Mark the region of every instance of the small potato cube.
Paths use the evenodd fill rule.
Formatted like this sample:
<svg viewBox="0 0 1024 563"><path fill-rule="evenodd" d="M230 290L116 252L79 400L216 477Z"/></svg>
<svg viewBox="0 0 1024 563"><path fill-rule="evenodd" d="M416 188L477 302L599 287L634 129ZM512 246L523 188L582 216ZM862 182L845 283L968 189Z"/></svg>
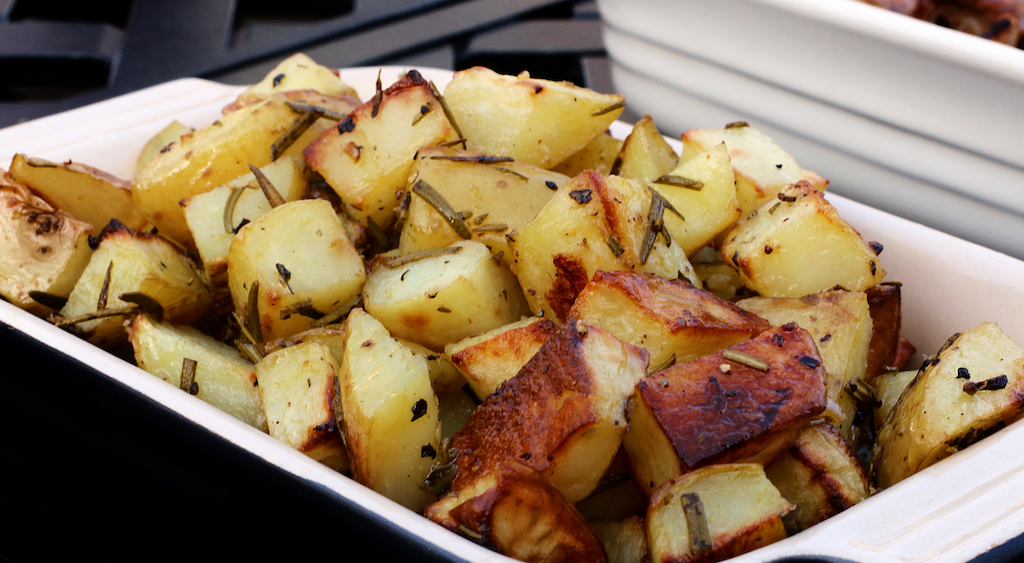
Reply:
<svg viewBox="0 0 1024 563"><path fill-rule="evenodd" d="M831 290L798 298L779 298L755 297L742 300L736 303L743 309L768 320L775 327L794 321L811 334L823 361L827 377L827 397L841 407L844 417L839 431L848 441L852 439L852 425L859 403L846 388L848 382L864 380L873 324L866 295L861 292Z"/></svg>
<svg viewBox="0 0 1024 563"><path fill-rule="evenodd" d="M379 259L369 273L363 295L365 309L387 327L394 336L416 342L437 352L443 351L446 345L517 321L528 314L528 308L515 278L507 268L497 263L485 245L474 241L461 241L454 244L444 253L404 263L402 258L390 256Z"/></svg>
<svg viewBox="0 0 1024 563"><path fill-rule="evenodd" d="M574 561L601 563L608 562L603 546L587 523L555 487L534 469L516 459L508 459L501 462L488 472L476 476L472 482L456 493L451 493L426 508L425 517L450 530L465 534L502 554L524 562L550 563Z"/></svg>
<svg viewBox="0 0 1024 563"><path fill-rule="evenodd" d="M383 92L381 99L368 101L351 112L349 116L321 135L306 148L303 153L312 168L320 173L341 199L348 214L365 226L371 221L382 228L393 224L400 190L404 189L416 154L421 147L438 145L459 138L428 84L418 72L411 71Z"/></svg>
<svg viewBox="0 0 1024 563"><path fill-rule="evenodd" d="M995 323L987 322L960 334L926 364L903 392L878 434L874 452L873 477L878 488L886 488L991 434L1021 417L1024 412L1024 350L1008 338Z"/></svg>
<svg viewBox="0 0 1024 563"><path fill-rule="evenodd" d="M605 175L609 174L624 141L612 137L607 130L604 134L598 135L582 148L551 169L553 171L572 177L577 175L585 170L593 170L599 174Z"/></svg>
<svg viewBox="0 0 1024 563"><path fill-rule="evenodd" d="M338 378L346 439L350 451L353 476L359 482L412 510L419 511L436 499L421 487L438 453L441 431L438 416L438 401L431 387L426 361L403 346L391 336L383 325L360 308L352 311L346 322L347 343Z"/></svg>
<svg viewBox="0 0 1024 563"><path fill-rule="evenodd" d="M767 463L790 446L805 425L825 410L825 373L812 338L807 331L791 325L767 331L755 338L685 364L677 364L638 383L629 430L624 442L631 473L639 488L650 494L664 482L699 467L719 463L744 462ZM765 362L768 371L760 371L765 365L748 367L742 357ZM737 353L742 356L735 361L727 358Z"/></svg>
<svg viewBox="0 0 1024 563"><path fill-rule="evenodd" d="M462 133L468 141L468 149L494 155L505 156L544 168L555 166L585 146L594 138L603 133L622 112L624 105L623 96L601 94L568 82L557 82L532 78L525 72L517 76L502 75L484 67L473 67L455 73L453 79L445 88L444 98Z"/></svg>
<svg viewBox="0 0 1024 563"><path fill-rule="evenodd" d="M649 552L647 543L646 530L643 517L639 516L632 516L618 522L591 521L590 525L594 532L605 548L609 563L643 563L649 560Z"/></svg>
<svg viewBox="0 0 1024 563"><path fill-rule="evenodd" d="M618 451L626 428L626 403L635 385L647 372L647 352L619 340L603 329L571 321L559 329L515 377L505 382L475 410L464 428L457 433L450 444L462 452L457 459L459 473L453 484L455 491L506 459L518 459L551 480L570 502L578 502L593 492Z"/></svg>
<svg viewBox="0 0 1024 563"><path fill-rule="evenodd" d="M272 352L254 366L270 435L338 471L346 471L349 465L347 453L336 423L334 382L338 372L338 365L327 346L315 339Z"/></svg>
<svg viewBox="0 0 1024 563"><path fill-rule="evenodd" d="M692 189L664 182L651 182L651 186L661 194L683 217L671 212L665 213L665 220L673 234L673 242L678 243L688 256L692 256L714 240L721 233L730 227L742 214L736 198L736 188L733 171L725 145L720 144L690 158L669 172L669 176L701 183L700 189Z"/></svg>
<svg viewBox="0 0 1024 563"><path fill-rule="evenodd" d="M787 519L795 532L808 528L860 502L869 496L870 490L867 475L852 449L847 442L831 424L825 422L805 429L791 448L765 469L767 476L786 500L797 506L796 512Z"/></svg>
<svg viewBox="0 0 1024 563"><path fill-rule="evenodd" d="M645 180L653 180L673 170L678 165L679 157L658 130L650 115L646 115L634 125L630 134L623 143L622 147L613 164L611 173L626 178Z"/></svg>
<svg viewBox="0 0 1024 563"><path fill-rule="evenodd" d="M410 178L410 187L420 181L427 183L457 212L472 214L464 221L473 239L483 243L495 254L503 256L505 263L510 262L506 233L523 227L533 220L559 187L569 181L568 177L527 164L497 160L490 156L449 148L430 147L419 150ZM409 205L402 228L399 249L404 254L423 249L445 247L462 239L439 212L424 198L413 193L408 195Z"/></svg>
<svg viewBox="0 0 1024 563"><path fill-rule="evenodd" d="M288 312L285 308L307 302L320 313L327 314L346 304L359 295L366 277L362 258L355 249L330 203L323 200L301 200L283 204L243 227L232 240L228 256L228 279L235 310L257 315L263 340L272 340L308 329L312 319L301 314ZM249 295L254 283L258 283L256 311L248 311Z"/></svg>
<svg viewBox="0 0 1024 563"><path fill-rule="evenodd" d="M478 398L483 400L507 380L515 376L540 348L557 330L557 325L549 320L536 317L532 317L500 327L486 333L449 344L444 348L446 354L463 375Z"/></svg>
<svg viewBox="0 0 1024 563"><path fill-rule="evenodd" d="M144 370L176 387L180 387L183 363L186 358L196 361L195 381L196 387L196 397L264 432L268 430L266 417L253 365L241 357L237 350L188 326L156 321L148 315L135 315L126 327L137 365Z"/></svg>
<svg viewBox="0 0 1024 563"><path fill-rule="evenodd" d="M132 198L131 183L92 167L70 161L60 164L37 158L16 154L11 164L10 173L15 180L26 185L57 207L79 220L90 223L93 227L92 235L97 235L113 218L131 228L140 229L146 227L146 219L139 210Z"/></svg>
<svg viewBox="0 0 1024 563"><path fill-rule="evenodd" d="M764 296L775 297L798 297L826 290L838 285L850 291L862 291L881 282L886 275L874 251L861 237L858 232L840 217L833 206L826 201L822 193L804 182L780 191L780 201L766 203L728 232L721 250L723 259L737 268L741 278L748 287Z"/></svg>
<svg viewBox="0 0 1024 563"><path fill-rule="evenodd" d="M886 373L876 377L873 383L877 398L880 404L873 410L875 430L880 429L897 403L904 390L906 389L917 374L917 370L910 370Z"/></svg>
<svg viewBox="0 0 1024 563"><path fill-rule="evenodd" d="M672 360L679 363L688 362L732 344L752 338L771 327L769 322L686 282L665 279L649 274L598 271L577 298L569 316L590 325L605 328L622 340L648 350L652 371Z"/></svg>
<svg viewBox="0 0 1024 563"><path fill-rule="evenodd" d="M129 303L121 300L119 296L126 293L141 293L156 300L163 308L163 320L187 326L202 317L212 305L212 295L196 271L197 266L176 245L160 236L131 229L113 221L101 234L98 246L60 313L63 318L70 318L97 311L100 307L100 296L106 286L106 308L128 307ZM125 342L124 317L114 316L79 323L75 325L89 341L101 347L110 347ZM109 284L104 284L109 274Z"/></svg>
<svg viewBox="0 0 1024 563"><path fill-rule="evenodd" d="M681 158L683 162L724 142L728 148L729 156L736 175L736 192L743 217L793 183L805 181L813 188L824 191L828 185L828 180L811 171L804 169L783 149L772 139L754 127L748 125L711 129L693 129L682 133L683 149Z"/></svg>
<svg viewBox="0 0 1024 563"><path fill-rule="evenodd" d="M194 128L183 124L175 119L166 127L149 140L143 148L136 162L136 168L135 173L138 174L145 166L150 161L163 151L168 150L170 145L174 143L179 143L182 136L194 132Z"/></svg>
<svg viewBox="0 0 1024 563"><path fill-rule="evenodd" d="M396 338L399 342L415 354L423 358L427 363L432 387L436 393L459 391L468 383L458 369L445 354L437 352L415 342L406 339Z"/></svg>
<svg viewBox="0 0 1024 563"><path fill-rule="evenodd" d="M0 255L0 296L19 307L43 317L51 310L28 296L31 291L42 291L61 297L67 297L89 262L92 251L87 242L93 225L76 219L67 213L56 208L35 194L26 186L16 181L0 169L0 246L5 249Z"/></svg>
<svg viewBox="0 0 1024 563"><path fill-rule="evenodd" d="M785 538L786 530L782 520L794 507L781 496L758 464L727 464L706 467L668 481L653 495L648 509L646 523L652 563L703 561L719 561L745 553ZM704 533L691 535L691 530L700 530Z"/></svg>
<svg viewBox="0 0 1024 563"><path fill-rule="evenodd" d="M658 234L651 213L654 202L652 192L643 182L612 176L604 177L587 170L563 185L534 220L520 231L508 236L513 257L512 267L524 290L532 312L543 311L545 317L564 323L578 294L597 271L630 270L655 274L670 279L681 277L699 283L685 254L679 244L666 245L664 235ZM650 251L644 260L645 247Z"/></svg>

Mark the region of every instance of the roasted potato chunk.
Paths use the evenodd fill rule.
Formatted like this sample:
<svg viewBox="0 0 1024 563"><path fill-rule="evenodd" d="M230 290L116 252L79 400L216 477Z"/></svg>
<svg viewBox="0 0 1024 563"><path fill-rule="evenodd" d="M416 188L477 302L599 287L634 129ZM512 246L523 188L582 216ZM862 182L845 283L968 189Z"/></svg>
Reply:
<svg viewBox="0 0 1024 563"><path fill-rule="evenodd" d="M449 344L445 347L445 352L451 361L462 374L477 397L482 400L494 392L501 384L515 376L540 348L557 330L557 325L549 320L536 317L532 317L500 327L486 333Z"/></svg>
<svg viewBox="0 0 1024 563"><path fill-rule="evenodd" d="M515 377L505 382L476 409L465 426L452 440L452 446L462 452L457 461L460 472L452 486L455 491L506 459L518 459L550 479L571 503L582 500L594 490L619 449L626 425L625 406L634 386L647 372L647 352L620 341L603 329L571 321L553 335Z"/></svg>
<svg viewBox="0 0 1024 563"><path fill-rule="evenodd" d="M779 201L766 203L728 232L720 253L724 260L736 267L745 285L764 296L775 297L800 297L839 286L852 291L862 291L881 282L886 275L874 251L853 227L840 217L833 206L826 201L822 193L807 183L799 183L779 192Z"/></svg>
<svg viewBox="0 0 1024 563"><path fill-rule="evenodd" d="M664 482L699 467L720 463L743 462L767 463L790 446L805 425L824 411L826 405L825 372L813 339L807 331L793 325L786 325L689 363L677 364L638 383L629 429L624 442L632 475L640 489L650 494Z"/></svg>
<svg viewBox="0 0 1024 563"><path fill-rule="evenodd" d="M872 383L876 393L876 397L879 403L873 412L875 430L880 429L897 403L903 392L918 373L916 369L906 371L896 371L883 374L875 378Z"/></svg>
<svg viewBox="0 0 1024 563"><path fill-rule="evenodd" d="M451 493L426 508L424 516L443 526L491 547L500 553L524 562L564 563L583 561L600 563L608 561L602 544L588 525L573 507L551 483L530 466L515 459L505 459L485 473L475 475L473 481L455 493Z"/></svg>
<svg viewBox="0 0 1024 563"><path fill-rule="evenodd" d="M303 53L295 53L283 60L259 82L249 87L238 96L238 101L243 105L264 99L274 94L288 91L311 90L328 96L358 98L356 91L350 86L344 83L337 72L319 64Z"/></svg>
<svg viewBox="0 0 1024 563"><path fill-rule="evenodd" d="M614 162L610 173L627 178L645 180L653 180L673 170L678 164L679 156L659 132L650 115L644 115L634 126L631 132L624 141L621 149Z"/></svg>
<svg viewBox="0 0 1024 563"><path fill-rule="evenodd" d="M643 516L632 516L619 522L590 521L590 526L604 547L609 563L643 563L650 560Z"/></svg>
<svg viewBox="0 0 1024 563"><path fill-rule="evenodd" d="M762 467L757 464L726 464L706 467L668 481L657 490L650 500L646 521L652 563L709 562L720 561L786 538L786 533L782 518L793 509L767 478Z"/></svg>
<svg viewBox="0 0 1024 563"><path fill-rule="evenodd" d="M886 488L960 450L1020 418L1024 404L1024 351L1006 336L995 323L986 322L956 336L935 357L927 362L903 392L878 434L874 454L873 477L878 488Z"/></svg>
<svg viewBox="0 0 1024 563"><path fill-rule="evenodd" d="M609 174L624 141L612 137L609 130L602 134L595 137L582 148L551 169L553 171L572 177L577 175L585 170L593 170L599 174L605 175Z"/></svg>
<svg viewBox="0 0 1024 563"><path fill-rule="evenodd" d="M667 280L658 276L621 271L617 272L597 271L576 300L568 316L590 325L605 328L622 340L648 350L652 371L673 361L685 363L740 341L752 338L772 326L769 322L705 291L680 280Z"/></svg>
<svg viewBox="0 0 1024 563"><path fill-rule="evenodd" d="M194 128L183 124L175 119L147 142L137 159L135 173L137 174L154 158L163 151L168 150L171 144L180 142L181 137L187 134L194 132Z"/></svg>

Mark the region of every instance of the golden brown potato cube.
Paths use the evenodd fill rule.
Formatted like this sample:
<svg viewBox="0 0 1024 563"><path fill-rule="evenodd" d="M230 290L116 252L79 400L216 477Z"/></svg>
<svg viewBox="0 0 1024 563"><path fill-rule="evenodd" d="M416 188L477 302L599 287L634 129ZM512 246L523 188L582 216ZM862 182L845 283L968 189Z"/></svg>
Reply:
<svg viewBox="0 0 1024 563"><path fill-rule="evenodd" d="M595 489L619 449L626 425L625 405L635 385L647 372L647 352L620 341L603 329L571 321L553 335L515 377L505 382L475 410L466 425L452 440L452 446L462 452L457 461L460 472L453 485L453 491L506 459L519 459L551 480L570 502L582 500Z"/></svg>
<svg viewBox="0 0 1024 563"><path fill-rule="evenodd" d="M476 475L473 481L456 493L450 493L425 509L425 516L444 527L490 547L497 552L523 562L564 563L582 561L600 563L608 561L601 543L587 523L554 486L534 469L514 458L502 461L485 473Z"/></svg>
<svg viewBox="0 0 1024 563"><path fill-rule="evenodd" d="M393 335L421 344L440 353L447 344L517 321L528 313L526 302L515 278L507 267L496 262L488 249L480 242L460 240L443 253L407 262L401 257L389 255L378 259L370 271L363 293L364 309L384 324Z"/></svg>
<svg viewBox="0 0 1024 563"><path fill-rule="evenodd" d="M287 98L281 95L276 95L225 115L215 122L188 135L154 158L138 173L132 183L132 195L137 207L161 233L183 244L191 246L192 241L180 201L220 186L250 171L249 164L260 167L272 162L271 148L275 141L299 118L286 104ZM295 143L301 148L309 140L301 139Z"/></svg>
<svg viewBox="0 0 1024 563"><path fill-rule="evenodd" d="M166 127L149 140L143 148L136 162L136 168L135 173L138 174L146 164L160 153L166 149L169 150L169 145L180 142L181 136L194 132L194 128L183 124L175 119Z"/></svg>
<svg viewBox="0 0 1024 563"><path fill-rule="evenodd" d="M621 149L623 141L612 137L608 130L604 134L598 135L582 148L551 169L553 171L572 177L577 175L585 170L593 170L599 174L605 175L609 174L616 157Z"/></svg>
<svg viewBox="0 0 1024 563"><path fill-rule="evenodd" d="M678 244L667 245L665 236L657 228L658 221L652 219L652 209L657 210L652 190L640 181L611 176L605 177L588 170L562 186L534 220L518 232L509 235L509 245L513 255L512 269L521 283L533 312L564 323L578 294L597 271L630 270L655 274L670 279L680 277L699 283L685 254Z"/></svg>
<svg viewBox="0 0 1024 563"><path fill-rule="evenodd" d="M774 326L794 322L809 332L814 339L825 368L827 379L827 397L838 404L842 411L840 433L848 440L852 440L852 428L859 401L845 388L850 381L864 380L873 324L866 295L861 292L831 290L798 298L779 298L755 297L742 300L736 303L743 309L766 319Z"/></svg>
<svg viewBox="0 0 1024 563"><path fill-rule="evenodd" d="M464 222L473 239L483 243L495 254L503 256L504 262L510 262L506 233L523 227L533 220L559 187L569 181L568 177L527 164L499 159L478 153L440 147L430 147L419 150L409 181L410 188L421 180L432 187L454 211L468 215ZM399 250L404 254L423 249L444 247L463 239L436 208L415 191L408 195L408 210L402 227Z"/></svg>
<svg viewBox="0 0 1024 563"><path fill-rule="evenodd" d="M50 309L32 299L28 294L33 291L40 291L67 298L89 261L92 251L87 242L93 225L76 219L67 213L54 207L0 169L0 244L5 250L0 255L0 296L19 307L41 316L49 313Z"/></svg>
<svg viewBox="0 0 1024 563"><path fill-rule="evenodd" d="M305 303L320 313L328 314L343 306L359 295L366 277L362 259L352 244L329 202L322 200L300 200L280 205L242 228L232 240L228 256L228 276L229 286L236 311L245 312L244 318L257 314L262 340L272 340L308 329L313 318L290 309ZM257 282L256 311L249 311L250 293Z"/></svg>
<svg viewBox="0 0 1024 563"><path fill-rule="evenodd" d="M383 228L393 224L400 190L404 189L417 152L421 147L437 145L457 139L457 135L428 84L418 72L410 71L403 78L383 91L380 100L370 100L354 110L334 128L329 129L310 144L303 153L312 168L321 174L342 200L347 213L365 226L370 221Z"/></svg>
<svg viewBox="0 0 1024 563"><path fill-rule="evenodd" d="M737 201L734 174L725 145L720 144L681 163L669 172L666 178L659 182L650 183L682 216L672 212L665 213L665 220L673 235L673 242L678 243L688 256L692 256L714 240L721 233L730 227L742 214ZM686 185L699 187L682 187Z"/></svg>
<svg viewBox="0 0 1024 563"><path fill-rule="evenodd" d="M334 381L339 371L337 363L327 346L315 339L289 347L280 349L264 357L254 368L259 385L259 393L264 406L270 435L338 471L347 471L349 465L348 458L336 421L334 406L335 396Z"/></svg>
<svg viewBox="0 0 1024 563"><path fill-rule="evenodd" d="M785 499L796 506L796 511L787 518L793 532L800 531L820 522L860 502L869 496L870 489L866 473L849 444L830 423L826 422L806 428L799 436L793 446L765 469L766 474Z"/></svg>
<svg viewBox="0 0 1024 563"><path fill-rule="evenodd" d="M126 293L141 293L157 301L163 307L163 320L185 325L192 324L208 311L213 302L212 295L197 272L198 265L194 264L177 245L160 236L131 229L114 221L101 232L98 245L60 313L63 318L70 318L94 312L102 308L120 308L130 306L120 296ZM109 347L125 342L124 317L115 316L82 322L75 325L89 341L101 347ZM104 307L100 299L105 287L107 297Z"/></svg>
<svg viewBox="0 0 1024 563"><path fill-rule="evenodd" d="M627 178L645 180L653 180L673 170L678 165L679 157L658 130L650 115L646 115L634 125L630 134L624 141L621 149L614 162L610 173Z"/></svg>
<svg viewBox="0 0 1024 563"><path fill-rule="evenodd" d="M763 468L757 464L725 464L706 467L668 481L652 496L646 521L652 563L715 562L742 554L785 538L786 533L782 518L794 508L783 498L765 475Z"/></svg>
<svg viewBox="0 0 1024 563"><path fill-rule="evenodd" d="M897 365L897 356L900 346L901 318L901 288L899 284L893 283L881 283L866 290L872 321L873 330L869 348L867 365L865 369L866 381L871 382L878 376L887 372Z"/></svg>
<svg viewBox="0 0 1024 563"><path fill-rule="evenodd" d="M690 361L740 341L752 338L772 326L769 322L686 282L630 272L606 272L598 271L580 293L568 315L589 325L605 328L620 339L646 349L650 355L650 369L655 370L671 361L682 363Z"/></svg>
<svg viewBox="0 0 1024 563"><path fill-rule="evenodd" d="M878 434L874 452L873 477L878 488L886 488L993 433L1021 417L1024 404L1024 350L1008 338L995 323L987 322L960 334L923 367L903 392Z"/></svg>
<svg viewBox="0 0 1024 563"><path fill-rule="evenodd" d="M824 199L823 193L803 182L780 191L779 201L766 203L728 232L721 250L723 259L735 267L746 286L762 295L772 297L800 297L839 286L851 291L863 291L880 282L886 276L876 254L855 229L840 217L834 207Z"/></svg>
<svg viewBox="0 0 1024 563"><path fill-rule="evenodd" d="M252 364L241 357L236 349L212 338L191 327L164 322L158 322L148 315L135 315L126 325L129 341L132 345L136 362L140 368L180 389L184 359L188 358L196 362L194 377L196 397L264 432L268 430L266 417Z"/></svg>
<svg viewBox="0 0 1024 563"><path fill-rule="evenodd" d="M146 219L139 210L132 198L130 183L93 167L70 161L60 164L43 159L16 154L11 164L10 173L15 180L26 185L56 207L68 213L77 219L92 224L95 236L113 219L117 219L129 228L140 229L146 227Z"/></svg>
<svg viewBox="0 0 1024 563"><path fill-rule="evenodd" d="M344 357L338 376L345 436L350 452L353 476L357 481L412 510L419 511L436 498L422 488L440 446L440 430L437 399L431 387L426 361L403 346L373 317L358 308L352 311L345 324L347 339Z"/></svg>
<svg viewBox="0 0 1024 563"><path fill-rule="evenodd" d="M448 344L445 348L445 352L455 366L463 375L477 397L482 400L495 391L501 384L515 376L557 329L557 325L549 320L536 317L531 317L460 341Z"/></svg>
<svg viewBox="0 0 1024 563"><path fill-rule="evenodd" d="M319 64L303 53L295 53L283 60L260 81L239 94L238 100L246 104L263 99L277 93L300 90L311 90L329 96L358 98L356 91L350 86L344 83L337 72Z"/></svg>
<svg viewBox="0 0 1024 563"><path fill-rule="evenodd" d="M643 563L649 560L646 532L643 516L632 516L618 522L590 521L590 526L604 547L609 563Z"/></svg>
<svg viewBox="0 0 1024 563"><path fill-rule="evenodd" d="M825 373L813 339L808 332L793 324L763 332L759 336L689 363L677 364L638 383L629 429L624 442L632 475L640 488L650 494L665 481L699 467L719 463L744 462L767 463L790 446L803 427L826 409Z"/></svg>
<svg viewBox="0 0 1024 563"><path fill-rule="evenodd" d="M731 162L735 172L737 198L744 217L754 209L790 185L804 180L813 188L824 191L828 184L828 180L809 170L803 168L771 138L753 127L747 125L712 129L691 129L682 134L683 148L681 158L683 162L724 142L727 146Z"/></svg>
<svg viewBox="0 0 1024 563"><path fill-rule="evenodd" d="M570 83L531 78L526 71L517 76L503 75L481 66L455 72L453 79L445 88L444 98L468 144L468 149L494 155L511 157L515 160L546 168L555 166L585 146L594 138L603 133L622 112L625 98L617 94L605 95Z"/></svg>

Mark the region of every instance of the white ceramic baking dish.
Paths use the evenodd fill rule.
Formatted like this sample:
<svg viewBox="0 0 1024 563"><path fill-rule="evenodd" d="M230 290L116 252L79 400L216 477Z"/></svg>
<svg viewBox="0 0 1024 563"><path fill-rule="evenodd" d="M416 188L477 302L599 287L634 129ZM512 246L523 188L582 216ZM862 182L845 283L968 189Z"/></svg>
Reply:
<svg viewBox="0 0 1024 563"><path fill-rule="evenodd" d="M911 562L965 561L1024 533L1024 463L1017 454L1024 449L1024 425L1015 424L806 532L741 557L735 561L769 561L788 556L819 556L869 562ZM995 321L1018 343L1024 343L1024 262L834 195L828 196L840 213L868 239L883 242L881 259L890 279L903 282L904 332L924 353L933 353L949 335L987 320ZM232 445L316 487L327 501L357 506L364 514L397 533L414 536L419 544L454 561L494 562L510 561L436 525L116 357L6 303L0 301L0 324L51 349L68 355L107 378L134 391L155 406L170 409ZM15 151L55 160L75 159L129 179L141 145L173 119L195 127L213 121L241 89L196 79L182 79L73 111L0 130L0 162L9 162ZM356 87L365 100L371 97L378 68L343 69L341 78ZM423 68L420 72L443 88L451 73ZM397 78L405 69L384 67L384 80ZM617 122L612 131L620 137L628 133L629 125Z"/></svg>
<svg viewBox="0 0 1024 563"><path fill-rule="evenodd" d="M745 120L775 137L808 168L815 169L832 181L831 191L1024 259L1024 51L849 0L599 0L614 83L636 114L650 114L665 133L676 136L687 128L720 126L728 121Z"/></svg>

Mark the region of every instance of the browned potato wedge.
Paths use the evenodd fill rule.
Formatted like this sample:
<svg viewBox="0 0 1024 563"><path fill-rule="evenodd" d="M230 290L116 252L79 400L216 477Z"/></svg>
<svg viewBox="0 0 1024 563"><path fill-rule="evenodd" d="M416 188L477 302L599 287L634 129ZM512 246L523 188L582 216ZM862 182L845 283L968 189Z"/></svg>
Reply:
<svg viewBox="0 0 1024 563"><path fill-rule="evenodd" d="M18 306L40 316L48 314L50 308L31 299L29 292L40 291L60 297L67 297L89 262L92 251L87 242L93 225L78 220L34 194L28 187L14 180L4 171L0 169L0 244L5 250L0 255L0 296Z"/></svg>
<svg viewBox="0 0 1024 563"><path fill-rule="evenodd" d="M555 563L582 561L600 563L608 561L603 546L587 523L550 482L529 466L514 459L502 461L485 473L475 475L473 481L455 493L451 493L426 508L425 516L444 527L490 547L500 553L524 562Z"/></svg>
<svg viewBox="0 0 1024 563"><path fill-rule="evenodd" d="M582 148L551 169L553 171L572 177L577 175L585 170L591 170L603 175L609 174L616 157L621 149L623 141L612 137L607 130L604 134L598 135Z"/></svg>
<svg viewBox="0 0 1024 563"><path fill-rule="evenodd" d="M779 201L766 203L729 231L721 250L723 259L737 268L745 285L762 295L773 297L800 297L839 286L852 291L863 291L881 281L886 275L874 251L853 227L840 217L833 206L824 199L824 194L805 182L788 187L779 193Z"/></svg>
<svg viewBox="0 0 1024 563"><path fill-rule="evenodd" d="M650 369L655 370L673 361L681 363L688 362L740 341L752 338L772 326L769 322L686 282L630 272L606 272L598 271L576 299L569 316L590 325L605 328L622 340L646 349L650 355Z"/></svg>
<svg viewBox="0 0 1024 563"><path fill-rule="evenodd" d="M162 152L169 149L169 145L180 142L181 136L194 132L194 128L183 124L175 119L170 124L149 140L142 150L136 162L136 168L135 173L138 174L146 164Z"/></svg>
<svg viewBox="0 0 1024 563"><path fill-rule="evenodd" d="M309 145L303 153L312 168L320 173L341 199L348 214L365 226L371 221L382 228L393 224L400 190L404 189L416 154L421 147L438 145L458 139L457 135L428 84L418 72L411 71L381 93L381 98L368 101L354 110L334 128L329 129Z"/></svg>
<svg viewBox="0 0 1024 563"><path fill-rule="evenodd" d="M514 323L500 327L486 333L449 344L445 347L445 352L451 361L462 374L477 397L482 400L495 391L501 384L515 376L557 329L557 325L549 320L536 317L531 317Z"/></svg>
<svg viewBox="0 0 1024 563"><path fill-rule="evenodd" d="M767 463L790 446L804 426L826 409L825 373L813 339L808 332L792 324L767 331L752 340L743 341L726 349L685 364L677 364L638 383L629 429L624 444L632 474L640 489L650 494L662 483L696 468L717 463L746 462Z"/></svg>
<svg viewBox="0 0 1024 563"><path fill-rule="evenodd" d="M577 176L559 189L533 222L518 232L508 235L513 260L512 267L524 290L532 312L564 323L578 294L597 271L630 270L655 274L670 279L680 277L699 283L685 254L678 244L665 245L666 236L658 234L651 210L656 210L654 192L642 182L613 176L603 177L589 170ZM676 238L672 232L668 240Z"/></svg>
<svg viewBox="0 0 1024 563"><path fill-rule="evenodd" d="M643 563L649 560L646 532L643 516L632 516L622 521L618 522L590 521L590 526L604 547L609 563Z"/></svg>
<svg viewBox="0 0 1024 563"><path fill-rule="evenodd" d="M889 283L881 283L866 290L872 321L873 330L869 348L867 364L865 371L866 381L871 382L878 376L887 372L897 365L897 355L900 344L901 320L901 288L899 284Z"/></svg>
<svg viewBox="0 0 1024 563"><path fill-rule="evenodd" d="M126 325L129 341L132 345L137 366L176 387L180 387L184 358L196 361L194 378L196 397L264 432L268 430L266 417L253 365L241 357L237 350L202 333L192 327L164 322L158 322L148 315L135 315Z"/></svg>
<svg viewBox="0 0 1024 563"><path fill-rule="evenodd" d="M353 476L357 481L412 510L419 511L436 498L422 487L440 446L441 432L438 416L438 401L432 389L426 361L406 348L391 336L382 324L358 307L352 311L345 324L346 342L344 357L338 375L345 437L350 451Z"/></svg>
<svg viewBox="0 0 1024 563"><path fill-rule="evenodd" d="M545 168L553 167L584 147L595 137L603 133L622 112L624 105L623 96L602 94L568 83L531 78L525 71L518 76L502 75L484 67L474 67L454 73L453 80L445 87L444 98L462 133L468 141L468 149L494 155L511 157L516 160Z"/></svg>
<svg viewBox="0 0 1024 563"><path fill-rule="evenodd" d="M10 174L15 180L28 186L56 207L65 211L77 219L93 224L93 234L97 235L112 219L117 219L129 228L140 229L146 227L146 220L131 198L131 183L92 167L70 161L60 164L37 158L16 154L11 164Z"/></svg>
<svg viewBox="0 0 1024 563"><path fill-rule="evenodd" d="M668 481L651 498L646 521L652 563L714 562L736 556L785 538L786 533L782 518L794 508L779 493L765 475L763 468L757 464L728 464L706 467Z"/></svg>
<svg viewBox="0 0 1024 563"><path fill-rule="evenodd" d="M178 246L158 235L136 231L114 221L101 232L98 245L85 269L60 312L61 316L68 319L82 315L94 313L99 309L127 307L131 304L119 298L124 293L141 293L157 301L163 307L163 320L188 326L203 316L213 303L212 295L197 271L199 266L193 263ZM86 339L100 347L111 347L126 341L123 316L114 316L81 322L76 325ZM101 299L103 293L108 297Z"/></svg>
<svg viewBox="0 0 1024 563"><path fill-rule="evenodd" d="M499 159L478 153L440 147L427 147L418 152L409 180L410 189L420 180L434 189L453 211L470 215L463 221L473 240L482 241L495 255L501 255L506 263L511 261L505 234L528 225L553 196L556 190L568 181L569 177L527 164ZM399 251L404 254L427 248L441 248L463 239L436 208L415 190L408 195L408 207L399 242Z"/></svg>
<svg viewBox="0 0 1024 563"><path fill-rule="evenodd" d="M1006 336L995 323L986 322L953 338L935 357L927 362L903 392L878 434L874 452L873 477L878 488L886 488L991 434L1019 418L1024 411L1024 351Z"/></svg>
<svg viewBox="0 0 1024 563"><path fill-rule="evenodd" d="M824 191L829 182L817 174L803 168L783 149L772 139L755 128L744 124L718 129L691 129L682 134L683 149L681 158L683 162L724 142L728 146L729 155L736 177L736 191L743 217L793 183L805 181L813 188Z"/></svg>
<svg viewBox="0 0 1024 563"><path fill-rule="evenodd" d="M847 442L831 424L825 422L805 429L791 448L765 469L766 474L785 499L796 506L796 510L786 519L793 532L800 531L820 522L858 503L870 495L868 479L863 467Z"/></svg>
<svg viewBox="0 0 1024 563"><path fill-rule="evenodd" d="M506 459L519 459L551 480L570 502L582 500L595 489L619 449L626 425L625 405L634 385L646 374L647 354L644 350L620 341L603 329L570 321L551 337L516 377L507 381L475 411L466 425L452 440L452 446L462 452L457 461L460 471L453 485L455 491Z"/></svg>
<svg viewBox="0 0 1024 563"><path fill-rule="evenodd" d="M650 115L644 115L634 126L631 132L624 141L621 149L614 162L610 173L627 178L646 180L653 180L673 170L678 165L679 157L658 130Z"/></svg>
<svg viewBox="0 0 1024 563"><path fill-rule="evenodd" d="M236 312L245 312L244 318L257 314L260 335L253 335L260 340L272 340L308 329L317 316L304 314L295 308L306 305L323 315L333 312L359 296L366 278L362 257L358 254L329 202L322 200L301 200L283 204L244 226L232 239L228 256L228 282ZM249 311L254 286L256 310Z"/></svg>

